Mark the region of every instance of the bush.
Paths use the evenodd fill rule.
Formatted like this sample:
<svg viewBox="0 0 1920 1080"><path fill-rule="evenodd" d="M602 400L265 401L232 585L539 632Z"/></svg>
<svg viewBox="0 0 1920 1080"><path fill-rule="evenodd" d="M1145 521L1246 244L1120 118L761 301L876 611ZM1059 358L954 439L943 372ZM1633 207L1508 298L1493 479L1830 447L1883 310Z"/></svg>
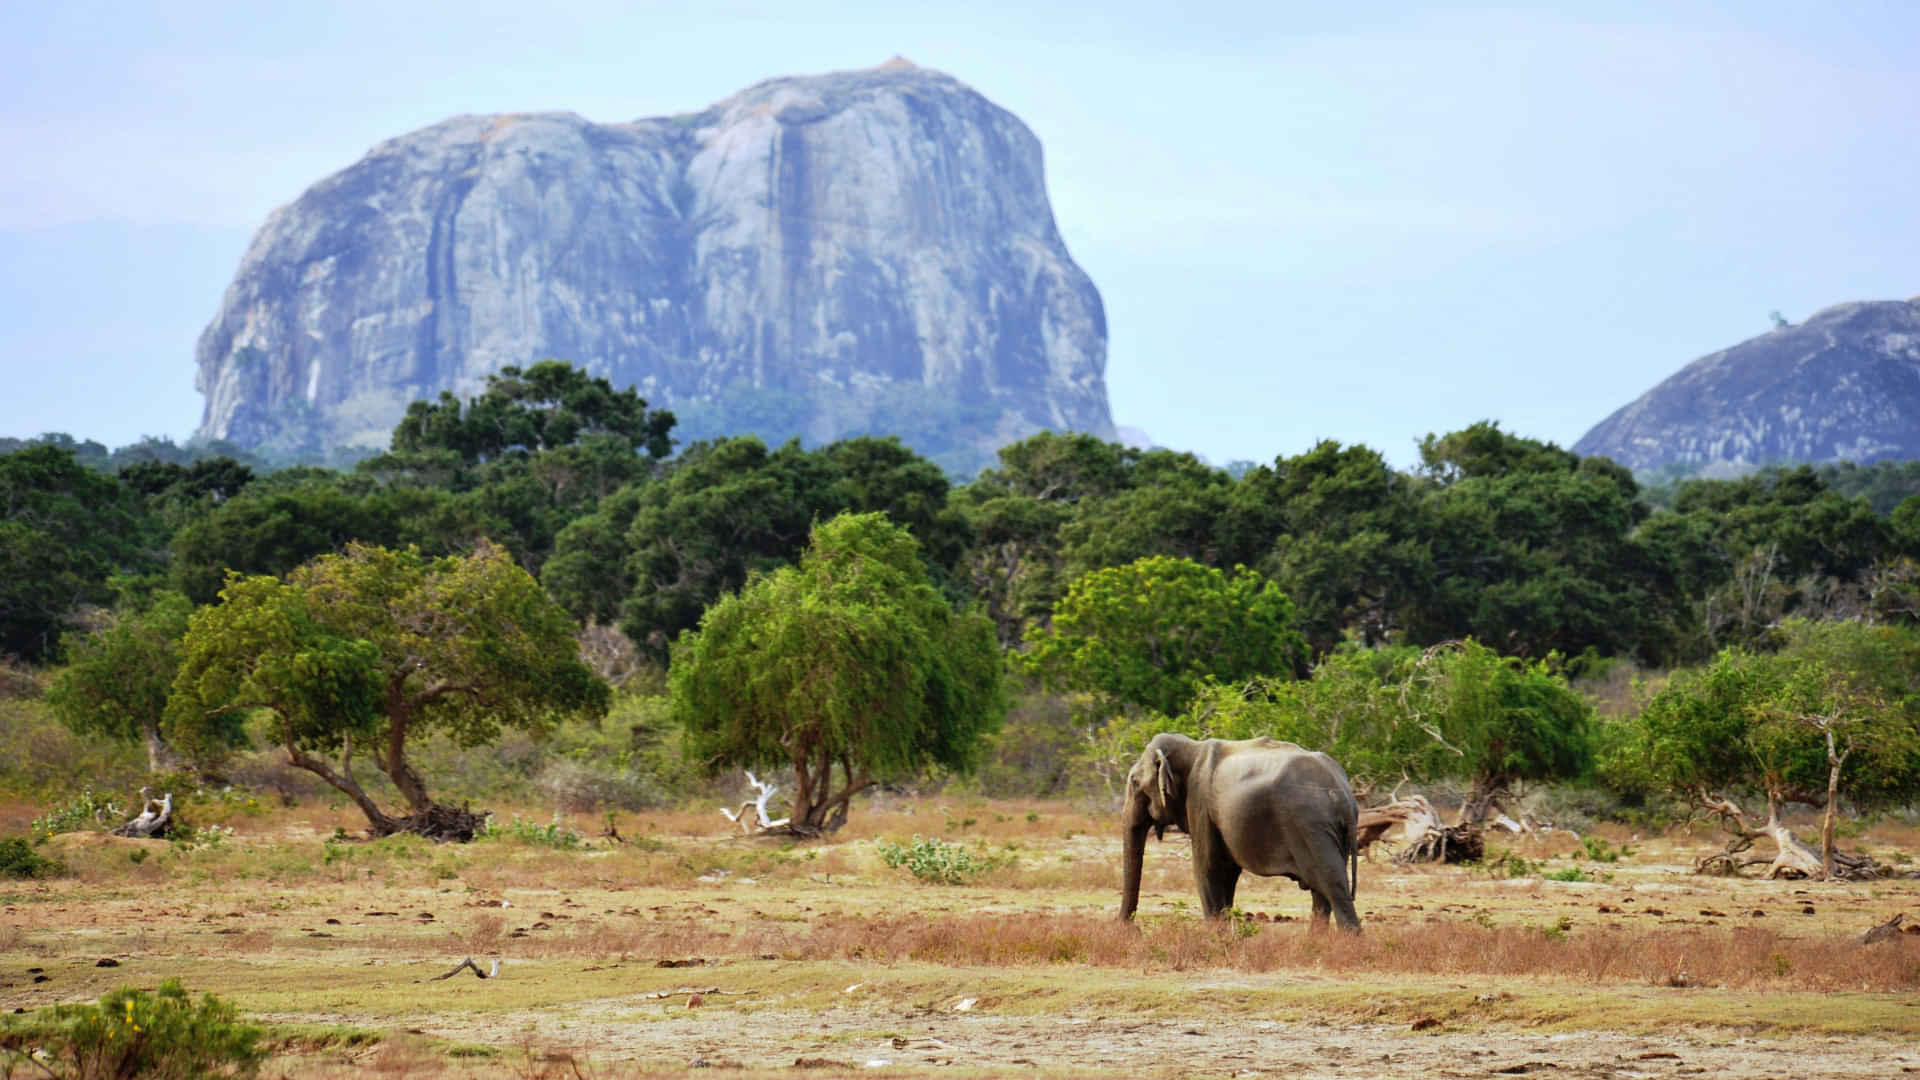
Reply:
<svg viewBox="0 0 1920 1080"><path fill-rule="evenodd" d="M46 802L73 796L76 783L98 784L105 790L131 791L148 782L144 747L117 740L81 738L58 723L42 701L0 699L0 792L34 802Z"/></svg>
<svg viewBox="0 0 1920 1080"><path fill-rule="evenodd" d="M67 869L63 863L39 854L25 837L13 836L0 838L0 878L17 878L38 879L64 874Z"/></svg>
<svg viewBox="0 0 1920 1080"><path fill-rule="evenodd" d="M926 883L955 885L964 884L981 874L1005 864L1006 859L979 853L965 846L916 835L910 844L880 843L877 850L889 868L905 868L917 879Z"/></svg>
<svg viewBox="0 0 1920 1080"><path fill-rule="evenodd" d="M130 817L121 807L104 797L95 795L89 787L64 804L51 809L44 815L33 820L30 827L33 837L38 840L62 833L86 830L103 830L117 827Z"/></svg>
<svg viewBox="0 0 1920 1080"><path fill-rule="evenodd" d="M254 1075L268 1054L259 1044L264 1029L240 1023L234 1007L207 993L196 1006L175 979L168 979L154 995L134 988L120 988L102 997L97 1004L56 1006L8 1024L0 1041L7 1057L33 1060L45 1075L88 1079L129 1077L185 1080L189 1078Z"/></svg>
<svg viewBox="0 0 1920 1080"><path fill-rule="evenodd" d="M584 846L585 838L581 833L563 826L557 819L545 826L524 820L517 813L509 824L502 826L490 818L475 839L492 840L508 839L527 845L553 848L557 850L575 850Z"/></svg>

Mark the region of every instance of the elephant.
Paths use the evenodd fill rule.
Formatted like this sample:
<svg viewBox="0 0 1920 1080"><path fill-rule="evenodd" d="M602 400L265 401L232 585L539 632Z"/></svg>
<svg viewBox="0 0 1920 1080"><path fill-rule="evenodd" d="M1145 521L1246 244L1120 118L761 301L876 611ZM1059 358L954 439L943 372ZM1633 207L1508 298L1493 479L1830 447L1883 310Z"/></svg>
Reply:
<svg viewBox="0 0 1920 1080"><path fill-rule="evenodd" d="M1183 829L1191 836L1193 869L1205 917L1221 918L1232 905L1240 873L1290 877L1311 894L1313 927L1323 929L1332 915L1342 930L1358 932L1361 926L1356 912L1358 806L1344 769L1329 756L1269 737L1242 740L1194 739L1174 732L1155 735L1129 773L1125 809L1121 919L1130 919L1137 907L1146 836L1150 828L1162 839L1168 825Z"/></svg>

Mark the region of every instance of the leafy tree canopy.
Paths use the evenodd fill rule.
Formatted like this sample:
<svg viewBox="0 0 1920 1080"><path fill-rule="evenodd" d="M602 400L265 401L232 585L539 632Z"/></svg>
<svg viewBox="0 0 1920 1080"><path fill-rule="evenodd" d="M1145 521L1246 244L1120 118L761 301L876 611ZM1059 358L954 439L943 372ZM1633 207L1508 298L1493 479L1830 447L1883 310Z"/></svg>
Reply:
<svg viewBox="0 0 1920 1080"><path fill-rule="evenodd" d="M1093 571L1074 580L1055 609L1051 625L1027 632L1028 649L1015 663L1053 688L1099 694L1112 704L1136 706L1172 716L1182 710L1205 679L1237 681L1258 674L1287 676L1306 663L1305 639L1292 627L1293 604L1278 586L1242 566L1229 573L1177 558L1157 555L1122 566Z"/></svg>
<svg viewBox="0 0 1920 1080"><path fill-rule="evenodd" d="M932 764L964 772L976 763L983 738L997 725L1005 709L1000 654L987 619L959 613L929 581L915 539L880 513L844 514L815 527L800 563L755 576L741 592L719 599L675 645L670 683L674 714L688 734L688 752L712 772L725 767L767 768L790 765L797 773L791 822L800 832L829 831L845 821L851 796L880 780L903 778Z"/></svg>
<svg viewBox="0 0 1920 1080"><path fill-rule="evenodd" d="M1594 735L1591 708L1549 666L1501 656L1480 643L1466 641L1426 650L1403 646L1375 649L1344 647L1321 659L1308 679L1291 682L1259 679L1237 684L1209 683L1175 724L1193 735L1229 738L1272 736L1332 754L1362 788L1390 787L1403 778L1422 783L1448 778L1467 782L1471 790L1462 811L1463 820L1479 820L1521 781L1578 780L1591 769Z"/></svg>
<svg viewBox="0 0 1920 1080"><path fill-rule="evenodd" d="M58 720L77 734L145 743L151 772L160 773L179 766L179 758L163 737L161 728L170 689L180 664L180 649L193 605L180 593L163 590L142 610L129 610L110 616L106 626L87 634L69 634L63 648L68 663L55 674L46 697ZM237 745L245 740L236 721L209 733L218 744Z"/></svg>
<svg viewBox="0 0 1920 1080"><path fill-rule="evenodd" d="M1764 794L1774 812L1789 802L1816 806L1825 801L1830 767L1824 731L1834 729L1843 748L1851 748L1840 780L1847 795L1860 806L1896 805L1920 796L1920 696L1914 673L1920 670L1920 634L1904 628L1860 623L1789 620L1785 627L1786 643L1778 653L1760 653L1736 646L1725 649L1706 665L1677 672L1635 717L1612 725L1602 776L1614 787L1632 792L1656 792L1693 800L1725 793Z"/></svg>
<svg viewBox="0 0 1920 1080"><path fill-rule="evenodd" d="M84 605L104 605L112 601L112 577L152 571L158 564L152 543L154 528L138 498L113 476L85 467L67 447L41 444L0 455L0 651L37 661L51 658L72 615Z"/></svg>
<svg viewBox="0 0 1920 1080"><path fill-rule="evenodd" d="M644 452L657 459L672 453L673 413L649 409L633 388L616 392L606 378L594 377L561 361L547 360L524 370L510 365L488 376L487 390L464 405L450 392L443 392L437 402L414 402L395 430L391 449L406 452L452 450L469 463L496 458L511 450L535 452L574 444L591 435L611 435L629 452Z"/></svg>

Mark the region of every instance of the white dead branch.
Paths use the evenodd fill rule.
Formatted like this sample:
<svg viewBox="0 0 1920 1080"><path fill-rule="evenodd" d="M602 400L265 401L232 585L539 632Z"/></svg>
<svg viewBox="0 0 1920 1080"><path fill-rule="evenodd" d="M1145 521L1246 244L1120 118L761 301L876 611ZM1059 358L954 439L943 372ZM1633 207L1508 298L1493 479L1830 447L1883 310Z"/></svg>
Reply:
<svg viewBox="0 0 1920 1080"><path fill-rule="evenodd" d="M165 793L157 802L150 797L148 788L142 787L140 791L143 802L143 813L111 831L113 835L126 837L151 838L164 834L171 822L171 793Z"/></svg>
<svg viewBox="0 0 1920 1080"><path fill-rule="evenodd" d="M751 835L756 832L764 832L790 826L790 818L770 820L767 804L777 790L777 786L760 780L748 769L745 774L751 786L759 792L756 799L741 803L738 810L723 807L719 811L730 820L740 825L743 833ZM746 814L750 807L755 813L754 823L750 823Z"/></svg>

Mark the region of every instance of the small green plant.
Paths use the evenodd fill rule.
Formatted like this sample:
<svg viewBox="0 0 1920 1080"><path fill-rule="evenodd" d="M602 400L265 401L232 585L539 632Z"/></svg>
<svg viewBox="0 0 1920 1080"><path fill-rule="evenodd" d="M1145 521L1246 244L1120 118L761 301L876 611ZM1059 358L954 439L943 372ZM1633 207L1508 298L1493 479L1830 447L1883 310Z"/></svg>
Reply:
<svg viewBox="0 0 1920 1080"><path fill-rule="evenodd" d="M231 827L216 825L207 825L193 828L176 838L176 843L187 848L218 847L233 835L235 830Z"/></svg>
<svg viewBox="0 0 1920 1080"><path fill-rule="evenodd" d="M1616 848L1603 837L1595 835L1589 835L1581 839L1584 857L1590 861L1612 863L1617 862L1620 858L1632 856L1632 847L1624 844Z"/></svg>
<svg viewBox="0 0 1920 1080"><path fill-rule="evenodd" d="M141 1077L180 1078L253 1076L269 1054L259 1043L264 1029L241 1023L233 1006L207 993L196 1005L175 979L168 979L153 993L124 987L106 994L95 1004L57 1005L9 1022L0 1059L8 1076L16 1063L33 1063L39 1074L74 1078Z"/></svg>
<svg viewBox="0 0 1920 1080"><path fill-rule="evenodd" d="M1775 951L1771 954L1769 959L1773 973L1779 977L1784 977L1790 974L1793 968L1792 960L1783 953Z"/></svg>
<svg viewBox="0 0 1920 1080"><path fill-rule="evenodd" d="M95 793L88 787L65 805L54 808L31 822L30 833L37 840L67 832L111 828L124 822L128 816L119 805Z"/></svg>
<svg viewBox="0 0 1920 1080"><path fill-rule="evenodd" d="M0 837L0 877L38 879L64 874L67 868L59 860L40 855L24 836Z"/></svg>
<svg viewBox="0 0 1920 1080"><path fill-rule="evenodd" d="M1227 914L1236 939L1245 939L1257 935L1262 930L1262 924L1249 913L1236 907L1228 909Z"/></svg>
<svg viewBox="0 0 1920 1080"><path fill-rule="evenodd" d="M1543 874L1544 880L1564 882L1590 882L1596 879L1577 866L1570 866L1565 868Z"/></svg>
<svg viewBox="0 0 1920 1080"><path fill-rule="evenodd" d="M882 859L890 868L905 868L919 881L935 884L964 884L975 877L1004 863L1007 859L979 853L963 845L915 836L910 844L882 842L877 847Z"/></svg>
<svg viewBox="0 0 1920 1080"><path fill-rule="evenodd" d="M585 846L585 837L579 832L566 827L557 818L544 826L522 819L517 813L510 822L503 826L491 818L476 839L499 840L512 840L530 846L548 847L558 850L575 850Z"/></svg>
<svg viewBox="0 0 1920 1080"><path fill-rule="evenodd" d="M1543 936L1549 941L1566 941L1573 927L1573 922L1571 918L1563 915L1559 917L1553 925L1539 928Z"/></svg>
<svg viewBox="0 0 1920 1080"><path fill-rule="evenodd" d="M1532 876L1540 872L1541 867L1539 862L1528 859L1511 850L1504 850L1483 861L1481 868L1488 876L1496 878L1508 878Z"/></svg>

